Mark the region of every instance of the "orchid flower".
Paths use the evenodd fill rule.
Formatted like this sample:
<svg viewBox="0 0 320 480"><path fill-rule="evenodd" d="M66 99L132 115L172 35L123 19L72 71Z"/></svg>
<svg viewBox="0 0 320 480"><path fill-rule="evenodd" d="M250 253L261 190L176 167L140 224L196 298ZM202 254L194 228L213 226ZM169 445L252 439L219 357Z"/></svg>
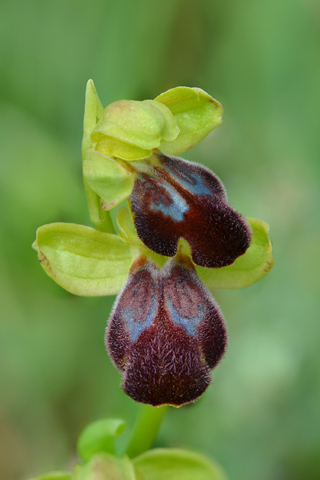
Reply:
<svg viewBox="0 0 320 480"><path fill-rule="evenodd" d="M257 219L243 217L228 204L225 188L217 176L203 166L176 157L199 143L210 131L221 123L222 106L204 91L196 88L178 87L161 94L154 100L137 101L125 100L115 102L103 109L93 83L88 81L86 93L83 146L83 177L90 215L94 228L72 224L56 223L39 227L34 245L42 266L48 275L69 292L77 295L92 296L119 294L112 312L106 334L106 345L113 362L123 375L123 389L133 400L155 406L167 404L177 406L194 401L205 391L210 382L210 372L218 363L226 350L227 338L223 316L211 293L216 288L243 288L259 280L269 272L273 264L267 224ZM121 206L116 217L118 234L110 217L110 210L126 199L128 208Z"/></svg>

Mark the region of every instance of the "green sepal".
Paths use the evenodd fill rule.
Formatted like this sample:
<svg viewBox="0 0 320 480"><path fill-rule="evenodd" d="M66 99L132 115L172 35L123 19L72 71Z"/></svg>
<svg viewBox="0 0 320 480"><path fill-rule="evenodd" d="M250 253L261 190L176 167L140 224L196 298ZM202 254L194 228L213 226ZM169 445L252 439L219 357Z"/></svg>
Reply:
<svg viewBox="0 0 320 480"><path fill-rule="evenodd" d="M126 162L117 161L104 155L98 151L88 150L83 163L83 174L85 179L90 187L101 199L101 206L102 210L109 210L128 197L132 191L136 174L134 169Z"/></svg>
<svg viewBox="0 0 320 480"><path fill-rule="evenodd" d="M200 88L176 87L161 94L155 99L168 107L172 113L180 131L179 135L173 140L169 142L165 140L161 143L159 150L168 155L179 155L187 151L195 146L217 126L222 122L222 117L223 109L220 103Z"/></svg>
<svg viewBox="0 0 320 480"><path fill-rule="evenodd" d="M51 472L47 473L35 478L31 479L32 480L72 480L72 476L70 473L66 472L63 472L57 471L55 472Z"/></svg>
<svg viewBox="0 0 320 480"><path fill-rule="evenodd" d="M202 455L193 452L180 449L154 449L143 454L133 460L136 472L142 474L145 480L227 480L226 476L220 467Z"/></svg>
<svg viewBox="0 0 320 480"><path fill-rule="evenodd" d="M118 294L127 279L131 263L131 255L129 246L123 242L118 236L98 231L89 227L74 224L54 223L38 227L36 240L32 246L38 251L38 257L42 266L47 274L58 284L71 293L83 296L98 296Z"/></svg>
<svg viewBox="0 0 320 480"><path fill-rule="evenodd" d="M93 81L89 80L86 85L85 102L85 109L83 127L82 156L83 162L85 158L87 150L91 144L91 134L103 113L103 107L99 98ZM109 212L102 210L99 196L93 191L85 178L84 179L84 185L89 211L91 220L93 224L98 230L110 233L115 233Z"/></svg>
<svg viewBox="0 0 320 480"><path fill-rule="evenodd" d="M83 461L86 462L95 454L101 452L115 454L114 445L114 439L124 431L125 427L125 422L120 419L105 419L94 422L88 425L82 432L79 437L77 444L77 449L80 456Z"/></svg>
<svg viewBox="0 0 320 480"><path fill-rule="evenodd" d="M245 253L236 259L234 263L226 267L210 269L196 266L196 270L200 278L206 285L209 289L222 288L234 289L237 288L244 288L253 284L265 276L271 269L274 263L274 259L272 256L272 246L268 236L269 225L261 220L251 218L247 218L252 230L252 234L250 246Z"/></svg>
<svg viewBox="0 0 320 480"><path fill-rule="evenodd" d="M72 480L138 480L138 478L135 474L133 465L129 458L127 457L118 458L106 453L101 453L93 456L89 461L89 462L83 465L79 464L75 467Z"/></svg>
<svg viewBox="0 0 320 480"><path fill-rule="evenodd" d="M107 156L131 161L149 157L154 149L159 147L162 140L170 141L177 137L179 130L171 112L166 106L153 100L138 101L128 100L122 100L113 103L106 107L96 127L91 134L92 143L91 148L100 152Z"/></svg>

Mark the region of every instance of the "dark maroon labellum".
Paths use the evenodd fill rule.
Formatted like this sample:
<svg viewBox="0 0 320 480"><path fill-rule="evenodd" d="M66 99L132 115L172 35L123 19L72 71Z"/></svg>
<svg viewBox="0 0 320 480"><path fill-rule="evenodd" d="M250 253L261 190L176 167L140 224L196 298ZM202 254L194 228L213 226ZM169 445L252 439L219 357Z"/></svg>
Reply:
<svg viewBox="0 0 320 480"><path fill-rule="evenodd" d="M212 268L230 265L248 249L251 236L250 228L245 219L228 204L224 187L218 178L209 170L197 164L180 159L159 154L160 166L152 167L149 173L142 172L138 173L130 199L136 229L139 237L146 246L157 253L166 256L174 256L177 251L177 244L180 237L186 239L191 248L193 261L198 265Z"/></svg>
<svg viewBox="0 0 320 480"><path fill-rule="evenodd" d="M191 262L188 258L178 255L174 259L170 260L162 270L158 270L152 263L141 258L133 264L127 283L116 301L110 320L106 336L106 342L109 353L116 367L123 373L123 389L130 397L139 402L157 406L167 404L177 406L194 401L205 391L211 380L210 371L220 360L226 348L226 331L222 314L210 294L197 277Z"/></svg>

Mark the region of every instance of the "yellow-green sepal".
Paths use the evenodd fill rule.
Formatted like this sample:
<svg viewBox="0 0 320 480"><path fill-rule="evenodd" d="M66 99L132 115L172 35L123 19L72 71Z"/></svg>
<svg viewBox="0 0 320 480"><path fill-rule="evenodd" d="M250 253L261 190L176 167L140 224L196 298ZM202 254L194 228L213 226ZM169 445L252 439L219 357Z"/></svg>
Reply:
<svg viewBox="0 0 320 480"><path fill-rule="evenodd" d="M83 162L83 176L92 191L100 197L100 202L102 210L109 210L128 197L132 191L136 174L134 169L130 167L129 163L115 160L97 151L88 149ZM89 211L91 212L89 204Z"/></svg>
<svg viewBox="0 0 320 480"><path fill-rule="evenodd" d="M107 156L122 159L129 161L137 160L149 157L154 149L158 148L163 140L170 141L177 137L179 130L171 112L166 106L153 100L138 101L128 100L122 100L113 103L106 107L96 127L92 132L91 137L91 148L100 152Z"/></svg>
<svg viewBox="0 0 320 480"><path fill-rule="evenodd" d="M236 259L234 263L226 267L210 269L196 266L196 270L200 278L206 285L209 289L222 288L234 289L237 288L244 288L253 284L265 276L271 269L274 263L274 259L272 256L272 246L268 235L269 225L261 220L251 218L247 218L252 230L252 235L250 245L246 252Z"/></svg>
<svg viewBox="0 0 320 480"><path fill-rule="evenodd" d="M126 244L116 235L100 232L89 227L74 224L60 223L53 223L38 228L36 240L32 246L38 253L38 257L45 272L58 284L71 293L82 296L100 296L118 294L127 279L131 263L130 247Z"/></svg>
<svg viewBox="0 0 320 480"><path fill-rule="evenodd" d="M103 107L97 93L93 80L89 80L86 85L85 102L85 109L83 127L82 154L83 163L86 156L87 151L91 144L91 134L103 113ZM98 230L111 233L114 233L113 225L108 211L102 211L100 198L92 189L85 178L83 178L85 191L91 220L93 224Z"/></svg>
<svg viewBox="0 0 320 480"><path fill-rule="evenodd" d="M180 131L177 137L169 142L164 139L160 145L159 150L168 155L179 155L187 151L195 146L217 126L222 122L223 109L220 103L200 88L176 87L165 92L159 95L155 100L165 105L171 111Z"/></svg>

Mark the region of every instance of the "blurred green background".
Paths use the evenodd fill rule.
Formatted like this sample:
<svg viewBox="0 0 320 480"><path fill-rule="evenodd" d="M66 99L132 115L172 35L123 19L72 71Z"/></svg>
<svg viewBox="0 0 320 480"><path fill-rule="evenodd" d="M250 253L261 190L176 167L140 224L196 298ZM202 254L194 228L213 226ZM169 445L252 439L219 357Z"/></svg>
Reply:
<svg viewBox="0 0 320 480"><path fill-rule="evenodd" d="M70 469L76 459L75 440L87 422L107 416L124 416L130 428L138 408L119 388L120 378L104 350L104 329L114 298L78 298L64 291L44 274L31 247L37 226L59 220L90 225L82 183L80 153L85 83L93 77L103 105L122 98L139 99L151 98L176 85L199 86L223 103L224 123L185 157L208 165L224 180L231 204L245 215L257 217L269 222L276 264L266 279L244 290L216 291L216 297L224 313L229 329L229 347L226 357L214 373L211 387L195 405L170 411L160 430L156 445L187 447L200 451L219 461L232 480L314 480L320 478L320 380L319 263L320 43L320 8L317 0L251 0L220 2L216 0L187 1L183 0L77 0L2 0L0 8L1 79L0 84L1 214L0 435L0 479L22 480L52 469Z"/></svg>

